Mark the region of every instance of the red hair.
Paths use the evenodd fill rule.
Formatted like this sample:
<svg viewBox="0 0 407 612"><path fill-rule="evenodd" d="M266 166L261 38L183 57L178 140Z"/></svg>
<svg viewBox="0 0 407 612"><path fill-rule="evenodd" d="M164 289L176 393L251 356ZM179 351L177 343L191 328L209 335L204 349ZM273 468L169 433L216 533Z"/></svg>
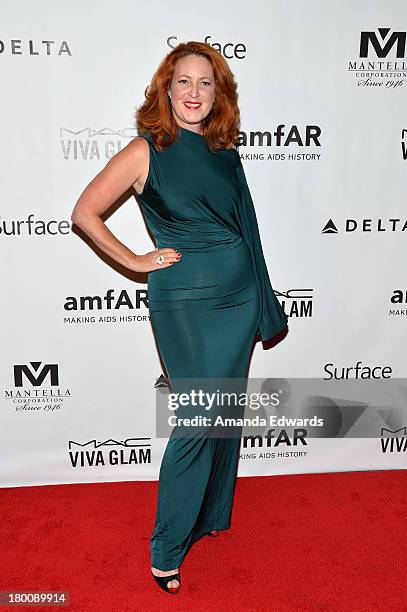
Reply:
<svg viewBox="0 0 407 612"><path fill-rule="evenodd" d="M214 75L215 85L215 100L209 115L202 121L203 133L207 140L208 147L213 151L234 146L239 136L240 114L237 102L237 84L227 62L221 54L206 43L192 41L185 43L180 43L169 53L162 60L149 85L145 90L145 101L136 111L136 126L139 133L150 133L157 149L163 150L176 140L178 125L173 116L167 92L172 79L177 61L185 56L193 54L205 57L211 63Z"/></svg>

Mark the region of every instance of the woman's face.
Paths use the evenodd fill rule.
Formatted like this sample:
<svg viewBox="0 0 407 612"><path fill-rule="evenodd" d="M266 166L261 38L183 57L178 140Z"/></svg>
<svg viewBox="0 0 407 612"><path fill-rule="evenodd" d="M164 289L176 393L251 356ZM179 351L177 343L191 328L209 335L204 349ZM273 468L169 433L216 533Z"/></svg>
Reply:
<svg viewBox="0 0 407 612"><path fill-rule="evenodd" d="M201 133L201 123L208 115L213 105L215 94L215 85L212 64L204 57L192 54L178 60L176 64L174 74L168 92L175 119L180 126Z"/></svg>

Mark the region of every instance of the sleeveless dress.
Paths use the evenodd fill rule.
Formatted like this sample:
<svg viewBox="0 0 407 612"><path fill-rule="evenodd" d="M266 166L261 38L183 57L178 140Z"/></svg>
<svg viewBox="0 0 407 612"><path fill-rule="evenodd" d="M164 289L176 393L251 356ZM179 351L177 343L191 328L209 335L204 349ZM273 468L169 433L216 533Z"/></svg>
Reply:
<svg viewBox="0 0 407 612"><path fill-rule="evenodd" d="M286 331L288 318L277 299L272 288L263 254L255 212L239 153L236 149L224 149L212 153L207 146L205 136L179 126L177 140L163 151L156 149L149 133L138 134L149 142L150 159L148 175L140 199L143 215L158 247L173 247L182 253L181 260L168 267L150 272L148 276L148 302L153 331L169 380L195 378L246 378L254 342L269 340ZM240 447L240 438L177 437L172 433L166 446L160 469L156 519L150 543L152 566L165 571L179 567L192 544L210 531L229 529Z"/></svg>

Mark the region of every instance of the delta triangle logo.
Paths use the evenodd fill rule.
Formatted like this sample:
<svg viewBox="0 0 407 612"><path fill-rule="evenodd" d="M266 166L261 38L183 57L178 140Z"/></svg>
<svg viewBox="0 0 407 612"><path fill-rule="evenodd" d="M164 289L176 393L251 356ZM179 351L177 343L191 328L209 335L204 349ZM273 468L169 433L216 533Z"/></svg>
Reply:
<svg viewBox="0 0 407 612"><path fill-rule="evenodd" d="M155 388L166 387L170 386L169 385L168 382L169 384L168 378L165 377L164 374L161 373L154 385Z"/></svg>
<svg viewBox="0 0 407 612"><path fill-rule="evenodd" d="M335 224L332 219L329 219L329 220L326 224L322 230L322 233L327 234L331 234L338 233L338 230Z"/></svg>

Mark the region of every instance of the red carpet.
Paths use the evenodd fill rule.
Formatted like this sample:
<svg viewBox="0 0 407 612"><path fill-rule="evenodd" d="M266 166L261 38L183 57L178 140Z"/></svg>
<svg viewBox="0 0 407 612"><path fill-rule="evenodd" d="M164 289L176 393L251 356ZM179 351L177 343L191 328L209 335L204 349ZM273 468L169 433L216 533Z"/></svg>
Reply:
<svg viewBox="0 0 407 612"><path fill-rule="evenodd" d="M149 540L155 513L158 482L100 483L0 489L1 522L0 527L1 542L0 591L37 590L70 591L71 606L22 606L20 610L72 610L83 612L119 612L153 610L270 612L299 611L407 611L406 547L407 537L407 470L361 472L238 478L231 529L216 538L205 537L193 546L181 567L181 592L175 596L162 592L150 576ZM17 610L8 606L0 610Z"/></svg>

